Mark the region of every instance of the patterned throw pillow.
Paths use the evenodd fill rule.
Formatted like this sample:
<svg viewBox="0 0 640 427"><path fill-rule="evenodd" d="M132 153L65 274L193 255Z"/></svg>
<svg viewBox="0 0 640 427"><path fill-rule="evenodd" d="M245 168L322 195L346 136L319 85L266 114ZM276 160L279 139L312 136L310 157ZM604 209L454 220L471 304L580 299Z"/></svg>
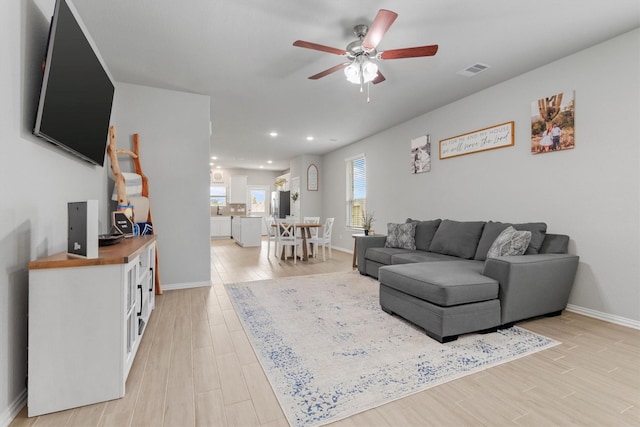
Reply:
<svg viewBox="0 0 640 427"><path fill-rule="evenodd" d="M531 231L517 231L514 227L510 226L501 232L491 246L487 253L487 258L493 258L502 256L519 255L523 255L527 249L531 240L532 235Z"/></svg>
<svg viewBox="0 0 640 427"><path fill-rule="evenodd" d="M392 223L388 223L388 229L385 247L392 248L400 248L414 250L416 249L415 240L415 233L416 225L415 221L410 223L404 223L400 224Z"/></svg>

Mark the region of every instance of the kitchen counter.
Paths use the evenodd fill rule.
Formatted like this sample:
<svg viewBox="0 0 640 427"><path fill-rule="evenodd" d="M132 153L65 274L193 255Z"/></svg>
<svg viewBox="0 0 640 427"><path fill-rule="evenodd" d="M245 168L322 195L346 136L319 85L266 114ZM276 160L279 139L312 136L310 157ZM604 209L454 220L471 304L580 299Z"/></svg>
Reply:
<svg viewBox="0 0 640 427"><path fill-rule="evenodd" d="M262 223L261 224L262 217L254 216L233 216L232 225L232 235L237 244L243 247L256 247L261 245Z"/></svg>

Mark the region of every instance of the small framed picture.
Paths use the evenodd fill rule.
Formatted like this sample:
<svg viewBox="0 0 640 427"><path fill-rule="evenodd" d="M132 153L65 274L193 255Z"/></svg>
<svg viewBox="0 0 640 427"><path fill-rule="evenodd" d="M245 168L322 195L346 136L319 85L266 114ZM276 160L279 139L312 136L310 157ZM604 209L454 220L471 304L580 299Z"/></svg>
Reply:
<svg viewBox="0 0 640 427"><path fill-rule="evenodd" d="M112 224L115 229L126 237L130 237L134 235L134 225L132 222L124 212L114 211L112 214Z"/></svg>
<svg viewBox="0 0 640 427"><path fill-rule="evenodd" d="M318 169L316 165L311 163L308 167L307 172L307 190L310 191L318 191Z"/></svg>
<svg viewBox="0 0 640 427"><path fill-rule="evenodd" d="M575 148L575 95L574 91L566 91L545 97L531 103L531 153L536 154L566 150Z"/></svg>
<svg viewBox="0 0 640 427"><path fill-rule="evenodd" d="M426 172L430 172L431 160L430 162L431 149L430 134L411 140L411 147L410 172L414 174Z"/></svg>

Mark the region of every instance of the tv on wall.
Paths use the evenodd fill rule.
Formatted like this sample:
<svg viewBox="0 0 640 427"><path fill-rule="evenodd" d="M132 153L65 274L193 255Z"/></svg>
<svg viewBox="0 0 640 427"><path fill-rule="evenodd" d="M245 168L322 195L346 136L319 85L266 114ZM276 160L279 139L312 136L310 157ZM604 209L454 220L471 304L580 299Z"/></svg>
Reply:
<svg viewBox="0 0 640 427"><path fill-rule="evenodd" d="M33 133L91 163L103 166L108 139L108 132L115 86L113 79L73 4L68 0L57 0L50 29L43 79L34 129Z"/></svg>

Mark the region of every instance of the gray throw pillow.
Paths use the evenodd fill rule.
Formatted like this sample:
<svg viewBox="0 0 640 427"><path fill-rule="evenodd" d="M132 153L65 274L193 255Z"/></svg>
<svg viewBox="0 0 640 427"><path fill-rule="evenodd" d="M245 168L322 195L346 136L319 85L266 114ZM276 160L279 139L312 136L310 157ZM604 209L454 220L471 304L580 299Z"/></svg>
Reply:
<svg viewBox="0 0 640 427"><path fill-rule="evenodd" d="M487 258L494 258L504 256L523 255L527 249L530 242L532 233L529 231L518 231L513 226L509 226L504 230L503 230L493 243L487 253Z"/></svg>
<svg viewBox="0 0 640 427"><path fill-rule="evenodd" d="M405 222L412 222L416 223L415 238L416 249L419 250L428 251L434 236L441 222L441 219L422 221L415 220L408 218Z"/></svg>
<svg viewBox="0 0 640 427"><path fill-rule="evenodd" d="M387 238L386 237L385 247L392 248L400 248L414 250L416 249L415 242L415 233L416 225L413 221L408 223L398 224L392 223L388 223Z"/></svg>
<svg viewBox="0 0 640 427"><path fill-rule="evenodd" d="M524 255L535 254L539 254L546 234L547 228L547 224L543 222L529 222L531 223L513 224L514 228L519 231L531 231L531 240L527 249Z"/></svg>
<svg viewBox="0 0 640 427"><path fill-rule="evenodd" d="M543 222L536 222L516 224L489 221L485 226L478 244L474 259L482 261L486 259L487 252L492 244L501 232L509 226L513 226L516 230L523 231L531 231L532 235L530 243L525 254L535 254L539 253L541 247L546 234L547 225Z"/></svg>
<svg viewBox="0 0 640 427"><path fill-rule="evenodd" d="M484 221L469 222L460 222L444 219L440 224L435 234L432 242L428 251L447 255L451 255L466 259L472 259L475 255L478 243L485 223Z"/></svg>

